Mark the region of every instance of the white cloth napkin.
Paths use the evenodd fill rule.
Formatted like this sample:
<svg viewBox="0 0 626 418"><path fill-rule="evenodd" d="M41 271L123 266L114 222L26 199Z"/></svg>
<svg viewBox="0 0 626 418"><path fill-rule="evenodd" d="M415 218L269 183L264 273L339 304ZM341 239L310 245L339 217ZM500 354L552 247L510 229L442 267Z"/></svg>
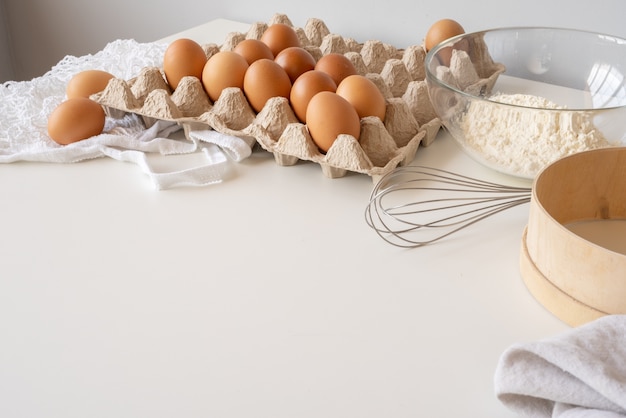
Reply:
<svg viewBox="0 0 626 418"><path fill-rule="evenodd" d="M159 121L147 129L139 115L127 114L120 118L107 117L103 134L65 146L59 146L47 136L47 117L65 98L65 89L68 82L77 72L88 69L106 70L118 78L129 79L135 76L145 67L161 65L166 45L154 43L138 43L133 40L118 40L108 44L104 49L95 54L79 57L67 56L43 76L25 82L7 82L0 85L0 164L21 161L72 163L93 158L106 157L137 164L158 190L184 185L205 185L222 182L229 161L241 161L250 156L255 138L241 138L218 133L208 127L190 131L189 140L168 138L172 134L182 128L172 121ZM164 156L197 153L202 153L204 159L202 164L184 167L170 172L158 172L150 165L148 154L158 153Z"/></svg>
<svg viewBox="0 0 626 418"><path fill-rule="evenodd" d="M499 400L515 412L527 417L580 418L609 418L626 417L626 315L613 315L604 317L551 338L535 342L515 345L506 350L501 357L495 373L495 390Z"/></svg>
<svg viewBox="0 0 626 418"><path fill-rule="evenodd" d="M255 138L247 136L243 137L237 137L225 134L209 129L196 129L189 132L191 139L217 145L234 161L239 162L250 156L254 145L256 142Z"/></svg>

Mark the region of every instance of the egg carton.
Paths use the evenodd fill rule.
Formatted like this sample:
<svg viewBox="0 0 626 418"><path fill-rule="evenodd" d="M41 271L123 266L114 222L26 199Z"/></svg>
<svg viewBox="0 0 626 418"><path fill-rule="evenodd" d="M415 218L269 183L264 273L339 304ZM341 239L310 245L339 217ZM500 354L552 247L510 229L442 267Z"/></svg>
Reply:
<svg viewBox="0 0 626 418"><path fill-rule="evenodd" d="M374 181L396 167L412 161L419 146L428 146L435 138L441 125L428 96L424 68L425 51L422 45L415 45L401 50L377 40L361 42L332 33L321 19L309 19L304 27L295 27L286 15L276 13L268 23L253 23L247 33L232 32L221 45L213 43L202 45L208 58L219 51L232 50L244 39L260 39L264 31L273 23L283 23L293 27L300 39L302 47L308 50L316 60L328 53L341 53L350 59L359 73L371 79L379 88L386 100L386 116L383 123L378 117L361 118L361 132L359 140L350 135L340 135L326 153L322 153L314 143L305 124L299 121L286 98L280 97L271 98L257 114L251 107L241 89L233 87L225 89L213 104L205 92L200 80L195 77L184 77L174 92L167 83L162 68L152 67L144 68L137 77L129 80L114 78L103 91L92 96L113 117L128 112L140 114L148 126L158 120L174 121L182 125L188 138L190 130L210 128L222 133L247 138L253 137L263 149L274 154L276 163L286 166L293 165L302 160L318 163L327 177L338 178L352 172L368 174Z"/></svg>

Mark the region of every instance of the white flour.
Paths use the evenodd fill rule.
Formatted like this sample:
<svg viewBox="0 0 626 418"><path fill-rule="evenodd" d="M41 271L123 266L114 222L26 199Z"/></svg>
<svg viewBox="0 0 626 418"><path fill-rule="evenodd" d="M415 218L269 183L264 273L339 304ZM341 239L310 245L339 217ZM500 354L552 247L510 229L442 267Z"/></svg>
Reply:
<svg viewBox="0 0 626 418"><path fill-rule="evenodd" d="M573 153L611 145L594 126L589 116L581 112L576 112L529 109L512 106L503 106L491 102L498 102L527 107L551 109L565 109L542 97L520 94L497 94L488 101L476 101L471 104L461 124L468 146L499 168L510 173L527 177L532 177L545 166L560 158Z"/></svg>

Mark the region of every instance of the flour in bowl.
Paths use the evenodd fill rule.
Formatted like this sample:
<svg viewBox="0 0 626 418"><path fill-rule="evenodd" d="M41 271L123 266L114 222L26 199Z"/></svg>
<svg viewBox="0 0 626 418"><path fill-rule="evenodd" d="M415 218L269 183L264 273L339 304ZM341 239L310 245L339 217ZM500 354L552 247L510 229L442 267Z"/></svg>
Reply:
<svg viewBox="0 0 626 418"><path fill-rule="evenodd" d="M591 122L591 115L581 112L569 111L542 97L523 94L498 94L491 97L489 101L478 101L472 102L461 124L467 147L484 158L490 163L510 173L526 177L534 177L541 169L559 158L581 151L609 146L610 144ZM495 102L511 104L517 106L502 106ZM525 109L525 108L555 109L551 110Z"/></svg>

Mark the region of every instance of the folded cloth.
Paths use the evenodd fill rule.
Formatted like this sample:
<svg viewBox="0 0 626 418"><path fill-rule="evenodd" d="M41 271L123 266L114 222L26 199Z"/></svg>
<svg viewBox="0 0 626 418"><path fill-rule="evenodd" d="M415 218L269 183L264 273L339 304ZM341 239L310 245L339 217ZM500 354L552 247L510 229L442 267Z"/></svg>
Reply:
<svg viewBox="0 0 626 418"><path fill-rule="evenodd" d="M524 416L534 417L575 418L591 417L606 418L626 417L626 315L609 315L551 338L530 343L517 344L507 349L500 358L495 375L495 392L500 401L512 410Z"/></svg>
<svg viewBox="0 0 626 418"><path fill-rule="evenodd" d="M65 89L69 80L78 72L89 69L99 69L109 72L118 78L129 79L135 76L145 67L161 66L166 45L155 43L138 43L133 40L116 40L97 53L80 57L67 56L43 76L24 82L6 82L0 85L0 163L9 163L19 161L30 161L64 163L72 163L93 158L106 157L137 164L150 179L157 190L183 185L205 185L221 182L228 160L240 161L248 157L254 144L254 138L241 138L220 134L210 129L198 130L187 140L168 138L172 134L182 128L174 122L161 120L148 127L144 125L142 118L134 114L127 114L120 118L107 117L102 134L65 146L58 145L47 136L47 117L65 98ZM164 173L154 171L147 158L147 153L158 153L164 156L186 154L200 152L205 158L202 164Z"/></svg>
<svg viewBox="0 0 626 418"><path fill-rule="evenodd" d="M233 160L237 162L241 161L251 155L252 149L256 142L255 138L247 136L239 137L228 135L209 129L193 129L188 133L191 139L214 144L218 146Z"/></svg>

